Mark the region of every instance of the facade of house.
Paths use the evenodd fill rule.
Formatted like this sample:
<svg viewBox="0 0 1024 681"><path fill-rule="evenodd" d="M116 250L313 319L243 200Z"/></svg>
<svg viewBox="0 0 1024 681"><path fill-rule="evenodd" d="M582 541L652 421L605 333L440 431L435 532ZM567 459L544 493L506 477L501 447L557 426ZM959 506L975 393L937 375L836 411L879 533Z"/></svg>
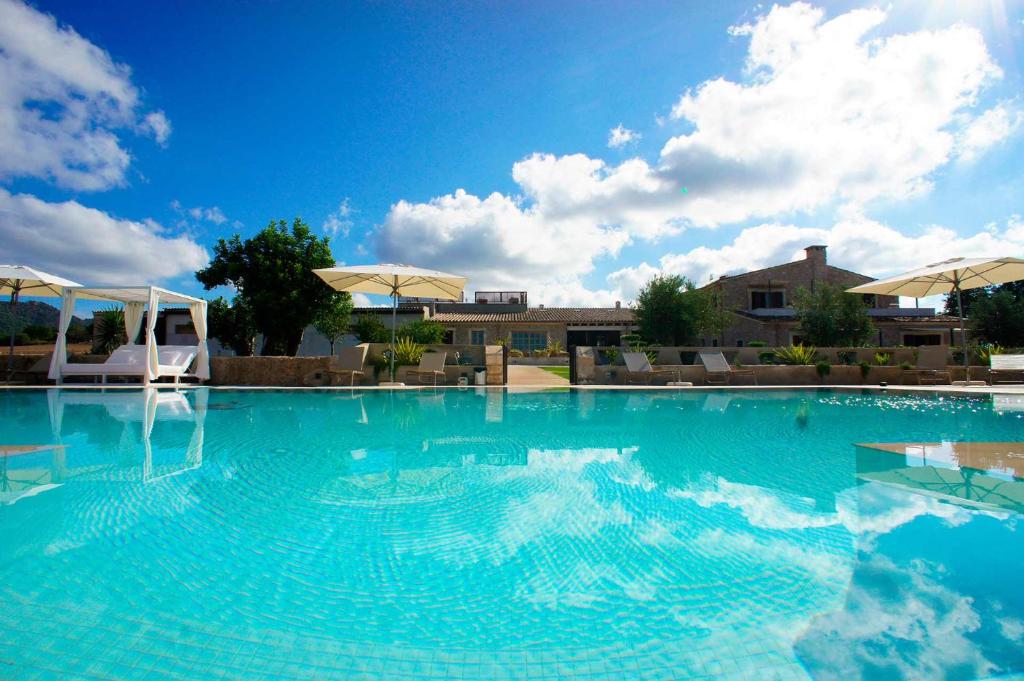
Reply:
<svg viewBox="0 0 1024 681"><path fill-rule="evenodd" d="M526 304L527 294L523 291L477 291L470 302L421 301L399 305L398 326L416 319L431 319L446 327L446 343L484 345L506 340L510 347L528 353L556 342L564 348L570 345L619 345L621 335L635 329L633 311L620 305L612 308L551 308L543 306L531 308ZM353 317L370 314L377 316L390 327L390 308L355 308Z"/></svg>
<svg viewBox="0 0 1024 681"><path fill-rule="evenodd" d="M721 277L703 288L716 288L720 291L723 307L733 313L734 319L721 338L700 338L701 345L744 346L754 341L776 346L800 342L799 324L792 306L795 294L801 287L811 291L824 283L848 288L872 281L870 277L827 264L826 246L815 245L805 248L805 259L741 274ZM873 341L882 346L908 346L952 344L952 334L958 327L957 318L939 314L932 308L902 308L898 296L865 296L878 337Z"/></svg>

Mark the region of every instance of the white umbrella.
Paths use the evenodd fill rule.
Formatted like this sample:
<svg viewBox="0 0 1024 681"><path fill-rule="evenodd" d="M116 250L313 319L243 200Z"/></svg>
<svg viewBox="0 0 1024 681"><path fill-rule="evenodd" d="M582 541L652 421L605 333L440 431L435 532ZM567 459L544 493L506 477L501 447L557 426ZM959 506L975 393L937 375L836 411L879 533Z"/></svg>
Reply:
<svg viewBox="0 0 1024 681"><path fill-rule="evenodd" d="M400 264L382 264L376 265L315 269L314 273L336 290L353 293L382 294L392 296L392 325L391 380L394 381L394 352L397 312L397 300L399 296L411 296L449 300L461 300L467 278L456 275Z"/></svg>
<svg viewBox="0 0 1024 681"><path fill-rule="evenodd" d="M963 360L966 368L968 361L966 347L966 333L964 325L961 291L1005 283L1024 279L1024 260L1012 257L996 258L967 258L957 257L892 277L871 282L846 290L850 293L869 293L920 298L938 294L956 293L963 349Z"/></svg>
<svg viewBox="0 0 1024 681"><path fill-rule="evenodd" d="M78 283L44 272L26 266L16 265L0 265L0 295L10 294L10 303L11 325L9 355L7 365L8 381L10 379L13 368L14 339L17 331L16 318L16 307L19 297L25 295L29 296L56 297L62 296L64 287L80 287Z"/></svg>

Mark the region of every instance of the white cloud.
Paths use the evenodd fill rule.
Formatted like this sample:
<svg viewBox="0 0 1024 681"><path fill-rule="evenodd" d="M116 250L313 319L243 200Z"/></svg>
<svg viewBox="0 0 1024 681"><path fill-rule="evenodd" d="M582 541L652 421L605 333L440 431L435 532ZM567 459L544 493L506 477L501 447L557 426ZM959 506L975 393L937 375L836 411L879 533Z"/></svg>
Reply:
<svg viewBox="0 0 1024 681"><path fill-rule="evenodd" d="M132 82L128 66L114 62L108 53L77 34L71 27L59 27L55 19L17 0L0 0L0 107L0 178L37 177L74 190L100 190L123 184L131 158L115 131L132 128L153 135L160 145L165 143L171 127L163 112L139 113L139 92Z"/></svg>
<svg viewBox="0 0 1024 681"><path fill-rule="evenodd" d="M354 210L351 206L349 198L345 197L340 203L337 209L328 215L323 225L323 231L331 235L336 236L347 237L354 224L352 217Z"/></svg>
<svg viewBox="0 0 1024 681"><path fill-rule="evenodd" d="M155 111L146 115L144 119L145 124L149 131L151 131L158 144L165 147L172 130L171 123L163 111Z"/></svg>
<svg viewBox="0 0 1024 681"><path fill-rule="evenodd" d="M1019 110L1009 103L1002 103L985 112L971 121L962 132L958 141L958 150L960 158L966 161L972 161L994 145L1008 137L1020 127L1021 122L1024 117Z"/></svg>
<svg viewBox="0 0 1024 681"><path fill-rule="evenodd" d="M621 269L609 275L608 280L627 301L633 299L640 286L657 273L681 274L701 284L723 275L738 273L805 258L803 248L812 244L828 245L828 259L831 264L875 277L887 276L943 260L955 255L967 257L1008 255L1024 253L1024 227L1017 216L1011 217L1002 228L991 226L969 235L961 235L947 227L933 225L908 234L869 218L855 210L849 210L831 228L809 228L777 223L769 223L743 229L732 242L719 248L697 247L683 253L666 253L656 266L643 262L636 266Z"/></svg>
<svg viewBox="0 0 1024 681"><path fill-rule="evenodd" d="M50 203L27 194L12 194L0 188L0 243L4 243L4 257L14 262L28 263L84 283L113 284L137 284L164 280L191 272L205 265L209 259L205 249L187 236L173 234L155 222L124 220L73 201Z"/></svg>
<svg viewBox="0 0 1024 681"><path fill-rule="evenodd" d="M552 303L575 301L585 293L578 276L592 269L595 258L618 253L629 237L621 230L603 227L591 220L569 216L565 219L541 217L534 208L524 208L515 199L496 193L482 199L458 189L454 194L415 204L403 201L393 206L377 236L377 250L382 260L421 265L470 276L475 286L514 289L528 287L532 301Z"/></svg>
<svg viewBox="0 0 1024 681"><path fill-rule="evenodd" d="M855 10L826 21L823 11L802 3L779 7L730 32L750 41L745 79L736 82L721 78L709 80L679 97L671 116L689 131L666 140L656 163L635 157L615 166L582 154L559 156L536 153L514 164L512 175L522 195L493 194L483 199L460 191L422 203L398 202L377 234L377 247L383 259L431 265L470 275L478 285L528 287L533 301L550 304L607 302L622 294L613 288L635 286L635 272L617 272L610 289L590 292L581 284L600 258L613 258L634 239L652 240L694 226L711 227L759 218L778 221L792 213L828 210L838 202L862 206L873 200L902 200L928 192L932 174L963 152L999 135L999 112L976 112L979 95L1003 74L989 54L980 32L966 25L874 38L888 16L884 10ZM759 256L698 251L691 254L705 265L666 263L703 281L708 273L723 274ZM787 238L783 245L769 243L758 264L773 264L778 253L792 254L804 234L820 234L823 230L778 229L769 231ZM861 259L876 268L917 250L879 249L875 243Z"/></svg>
<svg viewBox="0 0 1024 681"><path fill-rule="evenodd" d="M611 148L619 148L633 142L637 141L641 138L640 134L620 124L610 130L607 145Z"/></svg>
<svg viewBox="0 0 1024 681"><path fill-rule="evenodd" d="M186 209L180 201L176 199L169 204L173 210L180 215L190 217L196 221L205 221L210 222L216 225L220 225L228 221L228 217L224 213L218 206L205 207L199 206ZM188 221L182 221L179 225L184 226ZM235 226L237 227L241 225L235 220Z"/></svg>

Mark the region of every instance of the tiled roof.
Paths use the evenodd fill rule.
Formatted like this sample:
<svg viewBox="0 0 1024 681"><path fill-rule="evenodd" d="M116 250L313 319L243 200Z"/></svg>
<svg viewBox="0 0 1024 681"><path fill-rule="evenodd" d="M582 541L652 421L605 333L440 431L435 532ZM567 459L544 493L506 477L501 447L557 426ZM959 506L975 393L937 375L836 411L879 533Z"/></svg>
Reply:
<svg viewBox="0 0 1024 681"><path fill-rule="evenodd" d="M634 324L634 314L630 308L531 308L521 312L490 313L438 312L431 318L441 323L502 323L506 322L535 323L605 324Z"/></svg>

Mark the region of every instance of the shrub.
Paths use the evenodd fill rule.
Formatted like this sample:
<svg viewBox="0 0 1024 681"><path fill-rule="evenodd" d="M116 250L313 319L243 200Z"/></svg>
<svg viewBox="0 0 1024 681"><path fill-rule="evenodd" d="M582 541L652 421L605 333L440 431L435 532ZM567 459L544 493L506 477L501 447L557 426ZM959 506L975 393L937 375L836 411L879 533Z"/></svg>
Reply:
<svg viewBox="0 0 1024 681"><path fill-rule="evenodd" d="M810 365L815 363L816 357L816 349L812 346L806 346L800 344L777 348L774 352L775 358L779 363L789 365Z"/></svg>
<svg viewBox="0 0 1024 681"><path fill-rule="evenodd" d="M758 354L760 364L765 365L775 364L775 359L776 359L774 351L763 351Z"/></svg>
<svg viewBox="0 0 1024 681"><path fill-rule="evenodd" d="M842 350L837 352L837 358L840 364L848 365L852 365L856 363L856 352L848 350Z"/></svg>
<svg viewBox="0 0 1024 681"><path fill-rule="evenodd" d="M997 343L995 344L984 344L979 346L976 351L978 358L984 363L990 363L991 356L1005 354L1004 348Z"/></svg>
<svg viewBox="0 0 1024 681"><path fill-rule="evenodd" d="M544 349L537 348L532 351L532 356L536 358L542 358L548 356L548 350Z"/></svg>
<svg viewBox="0 0 1024 681"><path fill-rule="evenodd" d="M871 370L871 364L865 360L861 360L858 364L860 368L862 379L867 377Z"/></svg>
<svg viewBox="0 0 1024 681"><path fill-rule="evenodd" d="M815 364L816 370L820 378L824 379L824 377L830 374L831 367L831 363L826 360L822 360L824 361L819 361Z"/></svg>
<svg viewBox="0 0 1024 681"><path fill-rule="evenodd" d="M758 348L767 347L767 342L760 340L755 340L747 342L747 347Z"/></svg>
<svg viewBox="0 0 1024 681"><path fill-rule="evenodd" d="M396 366L409 365L414 365L418 364L424 352L425 348L410 338L406 337L402 337L397 340L394 349Z"/></svg>
<svg viewBox="0 0 1024 681"><path fill-rule="evenodd" d="M891 358L891 354L884 352L876 352L874 355L874 360L876 365L881 366L886 366L890 364Z"/></svg>
<svg viewBox="0 0 1024 681"><path fill-rule="evenodd" d="M910 370L914 367L913 366L910 362L904 361L899 364L899 367L903 370Z"/></svg>
<svg viewBox="0 0 1024 681"><path fill-rule="evenodd" d="M609 364L614 364L618 358L619 354L619 349L614 347L610 347L604 350L604 354L607 359Z"/></svg>
<svg viewBox="0 0 1024 681"><path fill-rule="evenodd" d="M521 358L525 355L521 349L514 348L509 351L509 357Z"/></svg>
<svg viewBox="0 0 1024 681"><path fill-rule="evenodd" d="M564 352L564 349L560 342L556 341L551 341L548 345L546 351L547 355L551 357L556 357L560 355Z"/></svg>

